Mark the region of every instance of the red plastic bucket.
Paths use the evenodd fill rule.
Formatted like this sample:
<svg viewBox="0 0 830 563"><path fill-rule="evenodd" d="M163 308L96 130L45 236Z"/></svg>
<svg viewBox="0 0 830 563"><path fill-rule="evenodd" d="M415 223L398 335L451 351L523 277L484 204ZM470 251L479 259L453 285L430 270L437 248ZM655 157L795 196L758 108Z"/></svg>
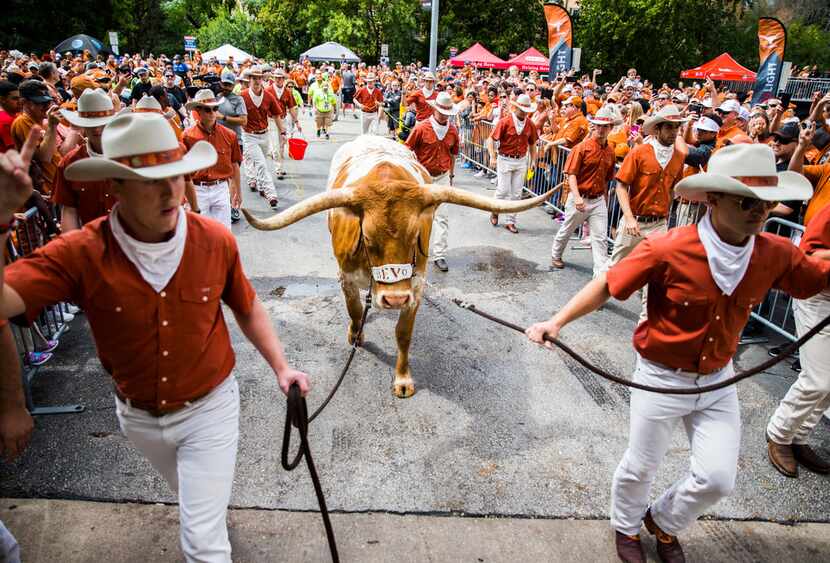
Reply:
<svg viewBox="0 0 830 563"><path fill-rule="evenodd" d="M288 148L289 156L294 160L303 160L306 149L308 145L308 142L301 138L289 138L288 143Z"/></svg>

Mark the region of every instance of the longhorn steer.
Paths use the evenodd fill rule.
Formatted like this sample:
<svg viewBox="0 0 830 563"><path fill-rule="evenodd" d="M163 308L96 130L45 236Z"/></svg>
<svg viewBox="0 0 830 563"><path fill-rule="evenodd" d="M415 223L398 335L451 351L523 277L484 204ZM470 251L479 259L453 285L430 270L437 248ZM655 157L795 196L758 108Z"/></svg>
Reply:
<svg viewBox="0 0 830 563"><path fill-rule="evenodd" d="M526 210L541 204L553 191L531 199L519 201L498 200L448 186L430 185L431 177L407 147L379 136L362 136L340 147L332 160L326 192L311 197L268 219L258 220L243 208L243 212L250 225L262 230L281 229L315 213L329 210L328 222L334 253L340 268L340 281L351 321L348 331L348 341L354 343L363 311L359 290L371 287L374 306L379 309L399 309L400 314L396 329L398 349L393 392L399 398L409 397L415 393L408 357L415 316L420 304L426 270L433 214L438 204L449 203L471 207L494 213L508 213Z"/></svg>

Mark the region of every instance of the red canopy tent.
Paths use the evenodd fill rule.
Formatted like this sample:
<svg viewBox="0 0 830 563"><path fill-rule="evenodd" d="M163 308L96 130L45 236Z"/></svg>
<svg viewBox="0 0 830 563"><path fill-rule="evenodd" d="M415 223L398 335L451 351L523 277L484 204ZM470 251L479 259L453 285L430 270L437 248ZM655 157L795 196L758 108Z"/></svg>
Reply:
<svg viewBox="0 0 830 563"><path fill-rule="evenodd" d="M462 67L465 63L469 63L479 68L484 68L505 69L509 66L508 63L490 52L479 43L475 43L474 45L451 59L450 64L457 67Z"/></svg>
<svg viewBox="0 0 830 563"><path fill-rule="evenodd" d="M708 77L714 80L752 82L756 81L756 73L738 64L728 53L724 53L714 59L692 69L686 70L681 72L681 77L685 78L702 79Z"/></svg>
<svg viewBox="0 0 830 563"><path fill-rule="evenodd" d="M520 71L529 71L533 70L541 72L548 72L549 68L549 58L534 48L532 47L506 62L508 66L516 65Z"/></svg>

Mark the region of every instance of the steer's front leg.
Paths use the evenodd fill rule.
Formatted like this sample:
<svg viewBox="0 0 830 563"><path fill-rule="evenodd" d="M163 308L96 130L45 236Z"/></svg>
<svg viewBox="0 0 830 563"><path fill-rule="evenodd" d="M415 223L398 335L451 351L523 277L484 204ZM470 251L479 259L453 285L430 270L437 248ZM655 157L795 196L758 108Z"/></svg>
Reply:
<svg viewBox="0 0 830 563"><path fill-rule="evenodd" d="M347 336L349 344L354 344L357 338L363 313L363 304L361 303L359 287L355 281L347 279L346 275L341 275L341 286L350 318L350 323ZM362 345L363 341L363 336L361 332L357 345Z"/></svg>
<svg viewBox="0 0 830 563"><path fill-rule="evenodd" d="M409 367L409 351L416 314L419 306L420 300L417 298L413 304L402 309L399 318L396 328L396 336L398 348L398 355L395 370L395 376L393 384L393 392L396 397L401 398L408 398L415 394L415 387L411 375Z"/></svg>

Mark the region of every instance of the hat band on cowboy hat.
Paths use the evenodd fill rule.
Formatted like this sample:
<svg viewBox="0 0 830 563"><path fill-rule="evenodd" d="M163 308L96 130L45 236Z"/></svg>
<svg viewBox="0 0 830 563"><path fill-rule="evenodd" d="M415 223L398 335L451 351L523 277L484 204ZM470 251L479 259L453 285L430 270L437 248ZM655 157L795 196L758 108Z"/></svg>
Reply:
<svg viewBox="0 0 830 563"><path fill-rule="evenodd" d="M675 191L678 196L689 201L707 201L707 193L723 193L769 201L809 200L813 192L811 183L803 175L789 171L777 172L775 166L775 156L771 148L764 144L736 144L725 147L714 153L709 162L707 171L686 177L677 184Z"/></svg>
<svg viewBox="0 0 830 563"><path fill-rule="evenodd" d="M643 128L644 133L648 135L652 135L656 127L663 123L683 124L691 119L691 118L683 116L675 105L669 104L665 106L654 115L645 121Z"/></svg>

